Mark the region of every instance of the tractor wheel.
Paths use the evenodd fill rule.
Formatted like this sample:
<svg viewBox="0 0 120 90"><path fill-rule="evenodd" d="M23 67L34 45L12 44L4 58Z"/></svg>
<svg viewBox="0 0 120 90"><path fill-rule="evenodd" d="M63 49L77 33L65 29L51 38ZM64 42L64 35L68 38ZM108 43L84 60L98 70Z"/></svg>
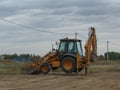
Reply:
<svg viewBox="0 0 120 90"><path fill-rule="evenodd" d="M46 74L48 74L50 71L50 65L47 63L43 63L40 68L41 73Z"/></svg>
<svg viewBox="0 0 120 90"><path fill-rule="evenodd" d="M71 73L75 71L76 67L76 63L74 58L70 57L66 57L62 59L64 60L61 61L61 67L63 71L67 73Z"/></svg>

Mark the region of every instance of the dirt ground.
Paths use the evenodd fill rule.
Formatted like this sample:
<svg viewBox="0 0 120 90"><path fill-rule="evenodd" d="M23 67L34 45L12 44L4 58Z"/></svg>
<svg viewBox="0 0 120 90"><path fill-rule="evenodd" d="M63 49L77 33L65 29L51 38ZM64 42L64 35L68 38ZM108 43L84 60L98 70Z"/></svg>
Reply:
<svg viewBox="0 0 120 90"><path fill-rule="evenodd" d="M89 71L88 75L84 75L84 73L79 74L66 75L65 73L61 72L53 72L47 75L0 75L0 90L120 90L120 72L108 72L104 71L100 72L91 72Z"/></svg>

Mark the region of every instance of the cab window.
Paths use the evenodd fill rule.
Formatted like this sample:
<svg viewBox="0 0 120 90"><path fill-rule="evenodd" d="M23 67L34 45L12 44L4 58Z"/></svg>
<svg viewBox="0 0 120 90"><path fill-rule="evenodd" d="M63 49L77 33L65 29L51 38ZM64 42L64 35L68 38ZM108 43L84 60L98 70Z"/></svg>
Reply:
<svg viewBox="0 0 120 90"><path fill-rule="evenodd" d="M83 56L83 54L82 47L80 42L77 42L78 53L82 56Z"/></svg>
<svg viewBox="0 0 120 90"><path fill-rule="evenodd" d="M71 53L76 53L77 49L76 51L76 46L75 42L68 42L68 52Z"/></svg>
<svg viewBox="0 0 120 90"><path fill-rule="evenodd" d="M60 43L59 52L65 52L65 48L66 42L62 42Z"/></svg>

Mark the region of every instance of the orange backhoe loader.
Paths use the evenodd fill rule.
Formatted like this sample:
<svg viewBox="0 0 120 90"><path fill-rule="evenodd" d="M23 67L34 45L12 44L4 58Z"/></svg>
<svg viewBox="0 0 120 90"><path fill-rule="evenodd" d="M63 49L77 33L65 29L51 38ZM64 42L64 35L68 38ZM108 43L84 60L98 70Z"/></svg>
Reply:
<svg viewBox="0 0 120 90"><path fill-rule="evenodd" d="M81 45L81 40L77 39L70 39L66 38L64 39L60 39L60 41L59 48L54 52L50 52L46 54L46 55L42 57L42 59L36 62L27 64L26 67L26 69L27 73L31 74L35 73L39 73L48 74L52 68L52 70L54 70L58 68L59 68L63 69L61 70L67 73L78 72L79 72L84 68L85 68L85 72L87 75L87 69L90 64L91 61L95 61L93 60L97 55L97 50L96 35L96 31L94 27L91 27L90 29L89 36L84 48L85 48L85 55L83 55L82 44Z"/></svg>

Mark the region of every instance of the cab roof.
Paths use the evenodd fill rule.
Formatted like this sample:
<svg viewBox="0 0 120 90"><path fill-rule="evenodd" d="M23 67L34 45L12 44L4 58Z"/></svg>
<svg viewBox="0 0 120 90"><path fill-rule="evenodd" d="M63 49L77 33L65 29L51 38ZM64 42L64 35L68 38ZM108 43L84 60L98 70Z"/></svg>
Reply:
<svg viewBox="0 0 120 90"><path fill-rule="evenodd" d="M63 38L65 39L60 39L60 41L76 41L81 42L81 40L79 39L75 39Z"/></svg>

